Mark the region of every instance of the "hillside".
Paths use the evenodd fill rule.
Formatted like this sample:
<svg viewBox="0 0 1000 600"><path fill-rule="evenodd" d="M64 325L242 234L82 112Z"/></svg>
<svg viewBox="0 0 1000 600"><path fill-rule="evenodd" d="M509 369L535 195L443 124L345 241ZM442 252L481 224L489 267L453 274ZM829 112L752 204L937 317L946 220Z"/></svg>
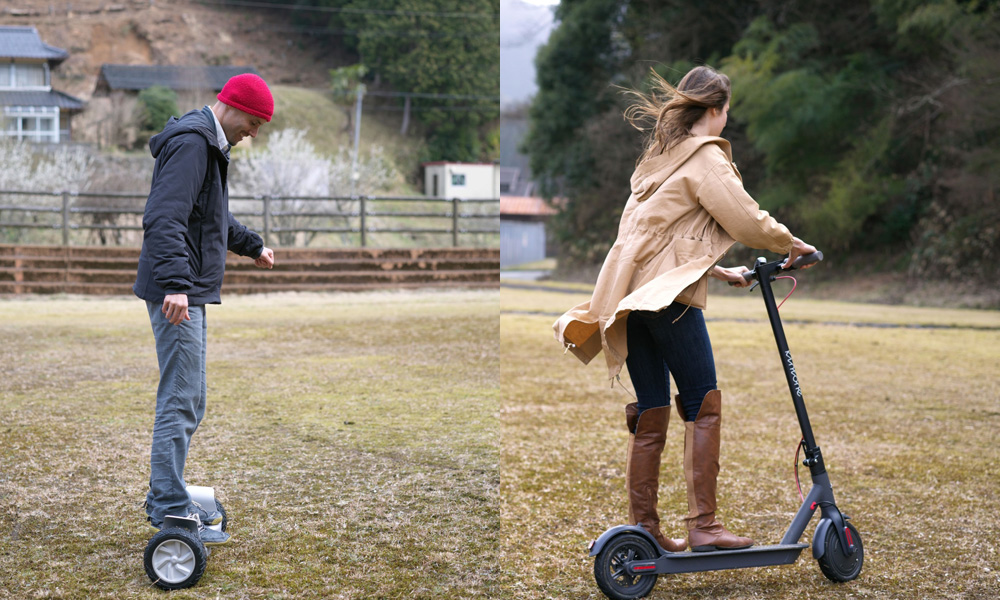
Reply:
<svg viewBox="0 0 1000 600"><path fill-rule="evenodd" d="M350 59L332 52L312 36L274 31L278 26L290 24L290 11L241 7L237 10L188 0L122 0L112 3L101 0L11 0L0 12L0 24L35 26L45 42L66 49L71 56L53 72L53 87L88 101L92 95L101 64L171 64L182 65L215 64L253 65L269 83L325 88L328 78L327 69L346 64Z"/></svg>
<svg viewBox="0 0 1000 600"><path fill-rule="evenodd" d="M66 49L71 56L52 72L52 87L88 102L88 109L73 118L73 141L101 145L108 143L107 127L129 119L132 104L113 108L108 98L94 97L96 81L103 63L196 65L201 64L253 65L271 85L277 106L273 123L262 129L258 144L266 142L270 134L286 128L307 130L307 138L323 155L334 156L352 144L348 116L349 107L337 106L324 91L329 87L329 69L351 63L354 59L339 50L334 39L276 31L291 24L291 11L241 7L237 10L191 0L170 1L126 0L112 5L102 0L53 1L49 0L14 0L13 5L0 9L0 24L35 26L46 43ZM424 144L416 127L411 126L411 136L400 136L401 113L375 110L367 102L362 121L361 153L367 153L371 146L381 146L393 159L399 171L411 181L416 180ZM181 113L213 100L210 94L194 99L186 98L177 104ZM413 187L401 186L395 191L401 194L412 193ZM252 145L248 140L239 149L245 151Z"/></svg>

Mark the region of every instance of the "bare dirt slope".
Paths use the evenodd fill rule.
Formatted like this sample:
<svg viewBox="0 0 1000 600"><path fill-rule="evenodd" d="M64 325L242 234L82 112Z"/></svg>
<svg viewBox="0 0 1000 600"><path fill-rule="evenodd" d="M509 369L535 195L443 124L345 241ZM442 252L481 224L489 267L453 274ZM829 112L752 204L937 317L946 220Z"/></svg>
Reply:
<svg viewBox="0 0 1000 600"><path fill-rule="evenodd" d="M328 82L328 69L344 64L346 59L328 51L318 39L308 35L274 29L291 25L291 11L226 7L186 0L121 0L114 2L102 0L11 0L0 9L0 25L26 25L36 27L44 42L67 50L71 57L53 71L52 83L54 88L86 100L90 100L102 64L213 65L252 65L271 83L323 88Z"/></svg>

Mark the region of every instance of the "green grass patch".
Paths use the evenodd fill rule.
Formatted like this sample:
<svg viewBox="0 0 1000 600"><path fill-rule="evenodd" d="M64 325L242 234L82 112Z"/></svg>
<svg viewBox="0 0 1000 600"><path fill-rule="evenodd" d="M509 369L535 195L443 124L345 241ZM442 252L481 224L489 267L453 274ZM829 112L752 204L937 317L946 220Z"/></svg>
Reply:
<svg viewBox="0 0 1000 600"><path fill-rule="evenodd" d="M206 574L194 589L171 593L170 598L493 598L499 583L499 422L498 293L458 291L227 297L223 306L209 306L208 411L192 445L185 476L190 484L214 485L230 516L234 544L211 553ZM0 598L164 598L142 571L142 553L150 535L141 505L145 495L157 372L151 331L143 302L131 299L33 298L0 301L0 494Z"/></svg>
<svg viewBox="0 0 1000 600"><path fill-rule="evenodd" d="M661 577L650 598L798 599L803 598L996 598L1000 593L1000 518L990 508L1000 477L1000 450L995 442L1000 425L997 312L921 309L793 299L782 310L783 318L805 321L785 326L818 444L822 447L838 502L862 533L866 551L864 570L855 582L834 585L823 576L808 550L790 566ZM504 573L520 582L504 598L603 599L595 584L586 545L609 527L627 522L624 475L627 440L623 408L633 397L607 380L603 355L586 368L553 341L551 325L559 313L590 297L585 288L566 294L567 284L551 283L536 290L505 287L501 290L501 373L504 402L501 411L501 533ZM720 519L733 531L764 544L778 544L799 504L792 471L799 430L761 299L756 292L752 296L710 297L707 314L724 402L719 497ZM666 536L682 536L686 497L682 463L684 431L675 412L667 434L659 504ZM838 323L856 322L953 325L988 328L983 330L853 327ZM808 471L802 468L803 488L808 489ZM802 539L810 542L815 519Z"/></svg>

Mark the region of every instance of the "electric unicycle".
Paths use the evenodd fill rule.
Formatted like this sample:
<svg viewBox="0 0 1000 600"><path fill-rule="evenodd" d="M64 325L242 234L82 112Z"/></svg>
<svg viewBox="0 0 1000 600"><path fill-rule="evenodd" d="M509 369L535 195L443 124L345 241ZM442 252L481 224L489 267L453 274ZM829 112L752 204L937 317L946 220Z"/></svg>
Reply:
<svg viewBox="0 0 1000 600"><path fill-rule="evenodd" d="M161 529L148 541L144 554L144 565L146 573L155 586L165 590L181 589L194 586L202 576L206 568L210 549L204 545L199 534L199 522L196 517L180 516L166 516ZM210 487L188 486L187 491L192 500L204 507L215 507L222 515L222 521L215 525L204 524L205 527L225 532L227 528L228 518L222 504L215 498L214 489Z"/></svg>

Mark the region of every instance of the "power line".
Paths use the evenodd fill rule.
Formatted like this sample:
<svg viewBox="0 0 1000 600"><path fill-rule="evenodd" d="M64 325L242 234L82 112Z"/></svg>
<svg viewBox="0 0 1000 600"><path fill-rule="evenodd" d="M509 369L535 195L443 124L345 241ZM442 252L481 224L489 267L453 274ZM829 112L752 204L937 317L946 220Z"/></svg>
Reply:
<svg viewBox="0 0 1000 600"><path fill-rule="evenodd" d="M500 101L500 96L472 95L444 94L434 93L398 92L390 92L366 91L365 95L381 97L399 97L424 98L445 99L478 100L484 100L496 102Z"/></svg>
<svg viewBox="0 0 1000 600"><path fill-rule="evenodd" d="M414 28L389 30L385 29L358 30L352 29L287 25L267 25L244 29L248 33L263 31L291 33L302 33L317 36L352 35L360 37L369 36L412 37L433 38L476 38L483 37L483 32L465 31L431 31Z"/></svg>
<svg viewBox="0 0 1000 600"><path fill-rule="evenodd" d="M480 107L474 106L412 106L410 108L395 106L369 106L365 109L371 111L396 112L417 112L435 110L446 112L490 112L499 111L499 106L482 106Z"/></svg>
<svg viewBox="0 0 1000 600"><path fill-rule="evenodd" d="M198 0L199 3L209 5L275 9L297 11L305 11L335 13L362 14L369 14L389 16L424 16L442 18L471 18L494 19L499 18L499 13L459 12L416 11L371 9L293 5L243 0Z"/></svg>

